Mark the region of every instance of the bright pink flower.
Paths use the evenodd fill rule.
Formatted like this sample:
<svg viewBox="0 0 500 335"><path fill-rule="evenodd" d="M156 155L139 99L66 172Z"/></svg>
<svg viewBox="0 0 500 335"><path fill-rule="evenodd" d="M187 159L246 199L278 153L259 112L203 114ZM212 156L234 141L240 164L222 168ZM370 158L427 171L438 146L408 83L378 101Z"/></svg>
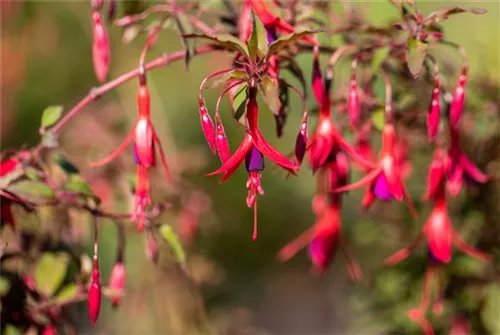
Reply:
<svg viewBox="0 0 500 335"><path fill-rule="evenodd" d="M348 112L351 124L354 128L358 125L360 113L360 108L359 93L358 95L356 76L357 61L355 58L352 63L351 75L350 82L348 97Z"/></svg>
<svg viewBox="0 0 500 335"><path fill-rule="evenodd" d="M462 115L465 102L466 93L465 88L466 84L468 67L465 64L459 77L458 83L451 103L450 109L450 113L449 117L452 128L458 128L458 123Z"/></svg>
<svg viewBox="0 0 500 335"><path fill-rule="evenodd" d="M100 82L104 82L107 76L111 57L110 56L110 45L108 35L106 30L101 20L100 14L97 10L92 13L93 27L93 45L92 49L93 55L93 62L95 73L97 78Z"/></svg>
<svg viewBox="0 0 500 335"><path fill-rule="evenodd" d="M101 303L101 289L99 268L98 261L94 259L94 263L91 275L91 280L90 285L88 291L88 310L91 323L95 325L99 315Z"/></svg>
<svg viewBox="0 0 500 335"><path fill-rule="evenodd" d="M144 213L145 208L151 203L149 188L149 178L148 169L155 166L155 145L158 145L158 150L167 179L170 180L170 174L169 170L161 143L157 135L150 118L150 96L146 85L141 84L138 91L138 96L137 100L138 104L139 118L121 145L113 152L107 156L97 161L90 164L93 168L99 166L106 164L118 156L127 146L132 141L134 141L134 158L137 165L134 210L132 214L132 220L138 221L138 231L142 231L145 222Z"/></svg>
<svg viewBox="0 0 500 335"><path fill-rule="evenodd" d="M391 123L384 126L382 137L382 151L377 166L370 171L364 178L352 184L338 188L334 191L339 192L352 190L363 186L368 185L363 201L363 207L369 208L375 199L375 197L385 201L389 201L395 199L399 201L404 197L412 214L417 215L411 199L403 183L400 168L397 163L395 155L395 128Z"/></svg>
<svg viewBox="0 0 500 335"><path fill-rule="evenodd" d="M124 264L121 262L119 262L114 265L112 269L109 283L109 287L114 290L119 294L123 293L125 287L126 275L126 270ZM116 307L120 304L121 298L120 296L115 296L111 298L112 306Z"/></svg>
<svg viewBox="0 0 500 335"><path fill-rule="evenodd" d="M263 195L263 190L260 184L261 178L260 171L264 170L264 155L280 166L294 175L299 166L296 165L269 144L264 138L258 127L258 107L256 98L257 90L255 87L249 87L249 97L246 114L247 120L247 130L243 141L232 156L225 161L220 168L207 175L212 176L218 174L223 173L222 182L228 179L238 168L244 161L249 175L247 183L248 192L247 203L248 207L254 207L254 228L253 239L257 239L257 219L256 215L257 211L257 194Z"/></svg>
<svg viewBox="0 0 500 335"><path fill-rule="evenodd" d="M435 79L435 82L432 94L431 101L427 117L427 125L429 142L433 142L436 137L439 125L440 115L440 86L439 79L438 75Z"/></svg>
<svg viewBox="0 0 500 335"><path fill-rule="evenodd" d="M50 324L45 327L44 328L41 334L42 335L57 335L57 328L52 324Z"/></svg>
<svg viewBox="0 0 500 335"><path fill-rule="evenodd" d="M459 193L462 186L463 180L482 184L487 182L490 178L478 169L462 151L460 146L459 131L453 127L449 127L450 133L451 145L445 163L448 182L447 185L448 190L453 197L456 197Z"/></svg>

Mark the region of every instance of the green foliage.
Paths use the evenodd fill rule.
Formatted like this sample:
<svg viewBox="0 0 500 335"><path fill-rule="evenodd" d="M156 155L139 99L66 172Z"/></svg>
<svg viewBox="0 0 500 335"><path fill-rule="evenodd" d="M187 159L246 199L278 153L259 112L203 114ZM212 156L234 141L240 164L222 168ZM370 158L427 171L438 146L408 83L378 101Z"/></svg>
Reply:
<svg viewBox="0 0 500 335"><path fill-rule="evenodd" d="M41 255L36 265L34 273L34 279L38 290L45 295L49 297L53 295L60 286L65 278L69 262L69 255L62 253L54 253L46 252Z"/></svg>

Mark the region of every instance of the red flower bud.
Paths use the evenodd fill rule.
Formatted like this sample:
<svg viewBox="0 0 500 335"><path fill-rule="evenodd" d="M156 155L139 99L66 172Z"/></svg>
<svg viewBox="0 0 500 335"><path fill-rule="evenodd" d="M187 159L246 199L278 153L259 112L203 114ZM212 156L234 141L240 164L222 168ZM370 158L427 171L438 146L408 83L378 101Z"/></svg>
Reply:
<svg viewBox="0 0 500 335"><path fill-rule="evenodd" d="M94 267L92 271L91 277L91 281L90 286L88 290L88 309L90 320L93 326L95 324L98 318L100 310L101 302L101 292L100 275L97 261L94 261Z"/></svg>
<svg viewBox="0 0 500 335"><path fill-rule="evenodd" d="M107 76L109 68L110 60L110 46L108 36L105 28L101 21L101 18L99 12L95 11L92 13L93 25L93 58L94 70L98 80L101 82L104 82Z"/></svg>
<svg viewBox="0 0 500 335"><path fill-rule="evenodd" d="M41 334L42 335L56 335L57 333L57 328L52 324L50 324L44 328Z"/></svg>
<svg viewBox="0 0 500 335"><path fill-rule="evenodd" d="M467 76L467 68L468 67L464 66L461 74L451 103L450 110L450 115L449 115L451 126L456 127L462 115L465 101L466 93L465 89Z"/></svg>
<svg viewBox="0 0 500 335"><path fill-rule="evenodd" d="M216 135L214 125L212 120L210 116L207 111L206 107L202 98L199 98L199 109L202 129L206 140L211 150L215 154L217 150L216 139Z"/></svg>
<svg viewBox="0 0 500 335"><path fill-rule="evenodd" d="M357 60L353 60L351 74L350 86L348 98L348 111L351 123L353 127L357 126L359 121L360 111L360 106L358 93L357 89L356 74Z"/></svg>
<svg viewBox="0 0 500 335"><path fill-rule="evenodd" d="M296 163L299 167L300 166L303 160L307 147L307 120L304 120L301 124L299 134L297 135L295 147L295 157Z"/></svg>
<svg viewBox="0 0 500 335"><path fill-rule="evenodd" d="M427 118L427 122L428 134L429 142L433 142L435 140L439 124L440 116L440 112L439 95L440 97L439 81L435 79L435 85L432 94L431 103L429 109Z"/></svg>
<svg viewBox="0 0 500 335"><path fill-rule="evenodd" d="M110 280L109 284L110 288L117 291L117 293L122 293L125 287L126 274L126 270L123 263L119 262L114 265L111 273ZM116 296L111 298L112 306L117 307L120 303L122 297Z"/></svg>

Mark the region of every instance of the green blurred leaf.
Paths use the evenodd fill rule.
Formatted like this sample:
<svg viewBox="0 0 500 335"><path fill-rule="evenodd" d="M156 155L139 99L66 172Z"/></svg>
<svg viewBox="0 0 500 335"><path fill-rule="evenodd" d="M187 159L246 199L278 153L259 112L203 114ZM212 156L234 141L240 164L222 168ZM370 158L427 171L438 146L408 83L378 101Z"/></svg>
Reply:
<svg viewBox="0 0 500 335"><path fill-rule="evenodd" d="M478 260L472 258L468 256L460 255L462 256L455 257L449 267L450 272L459 276L471 276L480 274L484 268L484 263Z"/></svg>
<svg viewBox="0 0 500 335"><path fill-rule="evenodd" d="M50 189L47 185L39 181L23 180L13 184L8 187L8 191L9 191L29 201L36 201L51 200L55 198L55 195L52 189Z"/></svg>
<svg viewBox="0 0 500 335"><path fill-rule="evenodd" d="M481 319L485 327L489 330L490 334L500 334L500 319L499 315L500 307L500 285L496 284L492 284L487 287L485 297L484 305L481 311Z"/></svg>
<svg viewBox="0 0 500 335"><path fill-rule="evenodd" d="M408 38L407 48L406 59L408 67L410 71L414 78L418 78L422 69L425 58L426 58L428 45L425 43L412 37Z"/></svg>
<svg viewBox="0 0 500 335"><path fill-rule="evenodd" d="M7 279L4 277L0 277L0 296L5 296L9 291L11 287L11 282Z"/></svg>
<svg viewBox="0 0 500 335"><path fill-rule="evenodd" d="M377 73L381 67L381 66L389 54L391 48L387 47L383 47L376 50L373 54L372 60L371 63L371 72L373 73Z"/></svg>
<svg viewBox="0 0 500 335"><path fill-rule="evenodd" d="M46 108L45 109L42 114L41 121L41 126L46 128L51 126L57 122L60 118L62 115L63 110L63 106L58 105L56 106L50 106Z"/></svg>
<svg viewBox="0 0 500 335"><path fill-rule="evenodd" d="M258 54L258 33L256 23L256 19L255 15L252 10L251 17L252 15L252 31L250 36L247 42L247 46L249 54L250 57L252 61L256 61Z"/></svg>
<svg viewBox="0 0 500 335"><path fill-rule="evenodd" d="M55 153L54 152L53 157L55 161L62 170L69 174L72 174L79 173L79 170L61 154L59 153Z"/></svg>
<svg viewBox="0 0 500 335"><path fill-rule="evenodd" d="M35 269L34 279L38 290L45 295L49 297L53 295L57 289L62 283L66 275L69 262L69 256L60 252L58 254L46 252L39 259Z"/></svg>
<svg viewBox="0 0 500 335"><path fill-rule="evenodd" d="M259 82L259 88L268 107L275 115L279 114L280 107L279 92L279 84L272 78L270 76L264 75Z"/></svg>
<svg viewBox="0 0 500 335"><path fill-rule="evenodd" d="M273 42L269 45L268 50L265 56L266 60L283 49L289 46L300 39L306 36L322 32L321 30L300 30L290 34L284 35L279 38Z"/></svg>
<svg viewBox="0 0 500 335"><path fill-rule="evenodd" d="M22 334L20 330L14 326L10 324L7 324L3 333L3 335L20 335Z"/></svg>
<svg viewBox="0 0 500 335"><path fill-rule="evenodd" d="M246 46L238 38L228 34L213 36L202 34L186 34L182 36L187 39L194 38L207 39L211 41L213 45L228 50L233 51L237 51L246 55L248 55L248 50Z"/></svg>
<svg viewBox="0 0 500 335"><path fill-rule="evenodd" d="M207 89L211 89L219 87L225 84L228 80L235 79L244 79L248 76L246 72L238 70L232 70L220 76L216 77L216 79L212 80L209 81L205 87Z"/></svg>
<svg viewBox="0 0 500 335"><path fill-rule="evenodd" d="M37 181L41 180L41 178L36 169L32 167L29 166L25 168L25 173L28 178L33 181Z"/></svg>
<svg viewBox="0 0 500 335"><path fill-rule="evenodd" d="M134 40L139 34L141 31L141 27L137 25L132 26L127 27L123 30L122 37L122 43L127 44L128 44Z"/></svg>
<svg viewBox="0 0 500 335"><path fill-rule="evenodd" d="M437 22L445 20L451 15L462 13L485 14L487 11L484 9L473 7L454 6L442 8L429 14L425 19L423 23L426 25Z"/></svg>
<svg viewBox="0 0 500 335"><path fill-rule="evenodd" d="M43 132L41 141L43 146L47 148L56 148L58 145L58 141L56 137L49 131L45 132Z"/></svg>
<svg viewBox="0 0 500 335"><path fill-rule="evenodd" d="M183 266L185 263L185 254L181 244L176 233L174 231L171 226L167 224L163 224L159 229L160 234L164 238L171 248L178 262L182 264Z"/></svg>
<svg viewBox="0 0 500 335"><path fill-rule="evenodd" d="M384 110L383 108L379 108L377 109L371 113L371 118L372 122L376 129L377 129L380 131L382 131L384 127L384 122L385 117L384 114Z"/></svg>
<svg viewBox="0 0 500 335"><path fill-rule="evenodd" d="M58 293L56 297L56 301L59 303L63 303L71 300L77 295L79 290L77 285L74 283L70 283L61 289L59 293Z"/></svg>

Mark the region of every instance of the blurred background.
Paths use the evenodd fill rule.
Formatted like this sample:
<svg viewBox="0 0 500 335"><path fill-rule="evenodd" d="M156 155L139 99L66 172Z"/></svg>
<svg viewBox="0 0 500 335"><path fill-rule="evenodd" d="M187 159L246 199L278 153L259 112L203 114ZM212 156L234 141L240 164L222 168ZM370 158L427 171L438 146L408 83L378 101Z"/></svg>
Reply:
<svg viewBox="0 0 500 335"><path fill-rule="evenodd" d="M126 296L118 309L113 310L109 302L104 300L101 317L95 329L88 325L85 302L66 309L69 316L83 333L122 334L196 333L259 334L359 334L418 333L420 329L405 316L407 309L417 305L425 263L425 252L421 248L412 261L391 269L381 269L382 259L406 244L416 235L430 210L429 204L420 203L430 151L412 153L413 175L406 181L422 215L413 223L402 203L378 204L367 213L360 212L362 191L354 191L347 196L343 212L343 235L365 273L365 280L360 284L350 283L343 257L337 257L322 277L312 276L306 251L284 264L276 260L276 251L315 222L310 203L316 185L309 169L296 178L289 178L277 169L269 168L264 172L262 183L266 193L259 201L259 239L252 243L251 236L253 211L246 207L246 172L238 171L233 178L221 185L216 178L208 178L203 175L215 169L219 163L206 146L199 124L197 97L200 82L206 75L230 64L226 56L221 53L207 56L195 56L187 72L182 61L148 73L148 82L152 98L152 117L174 174L185 179L186 187L197 190L196 200L208 208L198 219L198 234L185 245L188 258L189 280L181 274L168 250L163 250L157 266L146 259L144 235L136 232L133 223L128 227L125 260L128 274ZM90 5L86 2L32 1L2 1L1 58L1 148L28 148L38 143L40 116L46 106L60 104L69 109L97 84L92 66ZM61 151L78 167L95 192L104 199L103 206L110 211L126 211L131 199L125 183L135 169L130 149L111 168L91 170L88 163L112 151L126 135L135 120L137 80L132 80L91 104L67 126L61 137ZM463 14L443 22L447 39L463 45L469 56L471 82L488 81L498 86L500 75L500 6L498 2L460 1L461 6L470 5L487 9L487 14L480 16ZM455 312L470 314L474 329L492 334L500 334L500 287L498 283L480 292L452 292L449 313L432 321L439 333L446 333ZM489 212L478 203L481 192L498 193L498 181L484 189L460 197L452 207L452 222L472 245L489 234L492 244L498 236L498 211ZM123 44L121 29L108 25L112 46L111 79L136 67L145 36ZM282 152L291 152L301 112L300 101L293 96L292 111L283 139L275 140L272 113L263 113L263 131ZM115 258L116 232L111 222L100 224L100 255L102 276L107 278ZM399 17L397 11L387 2L356 2L351 4L358 7L371 22L383 25ZM457 253L449 267L451 275L482 275L489 267ZM480 167L491 172L500 166L483 157L482 128L465 149ZM73 212L71 218L80 228L75 238L82 251L91 254L91 220ZM149 55L148 59L182 48L181 42L175 34L164 32ZM153 195L167 199L171 193L180 194L179 202L190 202L179 189L170 190L160 171L153 175ZM229 105L226 100L222 105L222 115L227 121L226 132L233 150L242 137L241 129L231 120ZM423 13L458 2L422 1L419 6ZM207 106L213 111L220 89L206 91ZM311 71L311 57L305 56L298 59L307 76ZM492 116L475 114L475 122L487 128ZM179 224L179 212L161 218L175 226ZM477 101L475 84L470 84L468 100ZM351 180L359 179L360 173L354 172ZM495 224L485 233L488 222ZM491 154L499 155L495 145ZM33 220L24 215L20 221Z"/></svg>

